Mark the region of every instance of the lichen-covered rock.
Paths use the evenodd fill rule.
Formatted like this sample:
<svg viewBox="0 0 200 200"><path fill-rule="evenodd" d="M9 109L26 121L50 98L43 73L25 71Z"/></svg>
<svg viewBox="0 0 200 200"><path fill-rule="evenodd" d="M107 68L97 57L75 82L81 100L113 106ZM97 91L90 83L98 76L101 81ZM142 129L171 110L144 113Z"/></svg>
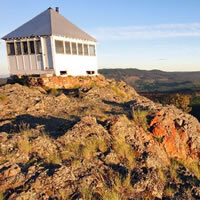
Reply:
<svg viewBox="0 0 200 200"><path fill-rule="evenodd" d="M200 165L199 161L200 149L200 125L197 119L172 106L163 106L137 94L134 89L122 82L117 82L113 80L108 80L101 76L95 77L62 77L43 78L39 81L33 78L28 81L33 87L29 87L18 84L0 86L0 94L4 96L4 101L0 101L0 195L9 200L14 199L20 200L25 199L57 199L61 200L68 199L80 199L84 200L93 199L194 199L200 199ZM41 83L49 88L42 88Z"/></svg>

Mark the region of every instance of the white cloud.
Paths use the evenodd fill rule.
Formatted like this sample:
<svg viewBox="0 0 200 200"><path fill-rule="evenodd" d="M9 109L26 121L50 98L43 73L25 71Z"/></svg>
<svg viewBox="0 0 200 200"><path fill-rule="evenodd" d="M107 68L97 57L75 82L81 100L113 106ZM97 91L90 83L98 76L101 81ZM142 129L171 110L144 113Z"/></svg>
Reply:
<svg viewBox="0 0 200 200"><path fill-rule="evenodd" d="M136 26L112 27L108 27L96 28L95 30L91 30L90 33L99 40L125 40L146 39L159 39L164 38L185 37L200 37L200 23L192 23L188 24L160 24L156 25Z"/></svg>

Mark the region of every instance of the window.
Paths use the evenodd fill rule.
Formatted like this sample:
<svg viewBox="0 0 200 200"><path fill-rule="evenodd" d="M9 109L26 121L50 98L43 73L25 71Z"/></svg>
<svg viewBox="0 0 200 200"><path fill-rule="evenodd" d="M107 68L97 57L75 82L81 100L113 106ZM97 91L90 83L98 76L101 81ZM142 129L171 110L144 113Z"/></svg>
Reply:
<svg viewBox="0 0 200 200"><path fill-rule="evenodd" d="M77 55L77 50L76 43L72 43L72 53L73 55Z"/></svg>
<svg viewBox="0 0 200 200"><path fill-rule="evenodd" d="M16 55L21 55L22 54L21 47L21 43L20 42L16 42Z"/></svg>
<svg viewBox="0 0 200 200"><path fill-rule="evenodd" d="M95 45L89 45L89 50L90 56L95 56L96 55L95 50Z"/></svg>
<svg viewBox="0 0 200 200"><path fill-rule="evenodd" d="M83 55L83 47L81 43L78 43L78 53L79 55Z"/></svg>
<svg viewBox="0 0 200 200"><path fill-rule="evenodd" d="M34 41L29 41L30 54L35 54L35 48Z"/></svg>
<svg viewBox="0 0 200 200"><path fill-rule="evenodd" d="M84 44L84 55L88 56L88 45L86 44Z"/></svg>
<svg viewBox="0 0 200 200"><path fill-rule="evenodd" d="M28 45L26 41L24 41L23 43L22 41L23 49L23 54L26 55L28 54Z"/></svg>
<svg viewBox="0 0 200 200"><path fill-rule="evenodd" d="M38 54L42 54L41 41L40 40L36 40L36 53Z"/></svg>
<svg viewBox="0 0 200 200"><path fill-rule="evenodd" d="M71 51L70 42L65 42L65 53L67 54L71 54Z"/></svg>
<svg viewBox="0 0 200 200"><path fill-rule="evenodd" d="M10 43L7 43L7 52L9 56L14 55L15 55L15 53L14 42Z"/></svg>
<svg viewBox="0 0 200 200"><path fill-rule="evenodd" d="M64 50L63 41L55 40L56 53L60 54L64 54Z"/></svg>

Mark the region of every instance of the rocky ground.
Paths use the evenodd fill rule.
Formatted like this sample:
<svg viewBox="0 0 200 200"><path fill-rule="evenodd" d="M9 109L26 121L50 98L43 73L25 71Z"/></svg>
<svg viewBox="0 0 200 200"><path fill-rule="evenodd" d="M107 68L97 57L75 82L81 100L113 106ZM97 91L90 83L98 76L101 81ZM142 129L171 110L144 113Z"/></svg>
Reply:
<svg viewBox="0 0 200 200"><path fill-rule="evenodd" d="M51 200L78 199L87 200L91 199L96 200L170 199L200 199L200 169L199 165L200 149L200 125L197 119L190 115L179 110L173 106L164 106L155 103L137 94L134 89L122 82L117 82L100 77L100 81L88 78L89 82L60 89L46 88L39 86L30 87L17 84L9 84L0 87L0 200L5 199L29 200L47 199Z"/></svg>

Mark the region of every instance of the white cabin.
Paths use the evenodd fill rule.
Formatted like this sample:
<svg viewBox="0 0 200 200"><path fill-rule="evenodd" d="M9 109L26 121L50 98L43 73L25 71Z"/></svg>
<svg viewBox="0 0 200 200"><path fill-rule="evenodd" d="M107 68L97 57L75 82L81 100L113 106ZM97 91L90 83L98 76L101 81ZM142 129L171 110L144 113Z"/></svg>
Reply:
<svg viewBox="0 0 200 200"><path fill-rule="evenodd" d="M52 74L58 76L63 75L67 76L68 75L76 76L83 75L97 75L97 60L96 45L97 41L92 37L83 31L59 14L59 10L57 7L55 12L52 8L48 8L48 9L10 33L3 37L2 39L6 41L8 60L10 75L29 75Z"/></svg>

